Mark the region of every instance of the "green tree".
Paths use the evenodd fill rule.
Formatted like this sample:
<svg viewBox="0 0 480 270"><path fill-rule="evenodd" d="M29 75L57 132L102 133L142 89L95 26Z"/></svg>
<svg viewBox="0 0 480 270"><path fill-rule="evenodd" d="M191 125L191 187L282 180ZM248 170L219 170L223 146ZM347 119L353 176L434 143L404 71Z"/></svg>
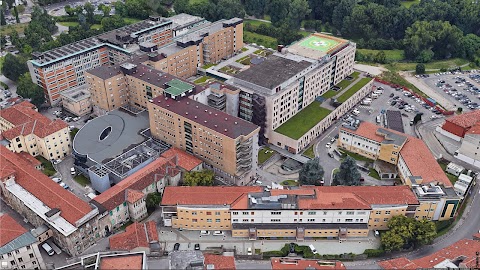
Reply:
<svg viewBox="0 0 480 270"><path fill-rule="evenodd" d="M13 12L15 16L16 22L19 23L20 23L19 14L17 7L18 6L14 6L13 11Z"/></svg>
<svg viewBox="0 0 480 270"><path fill-rule="evenodd" d="M340 166L339 170L334 176L333 181L333 185L356 186L360 185L360 181L361 175L357 167L356 160L349 156L347 156L342 162Z"/></svg>
<svg viewBox="0 0 480 270"><path fill-rule="evenodd" d="M217 20L220 19L224 18L225 19L229 19L234 17L238 17L243 18L245 15L245 11L242 4L241 4L240 0L218 0L216 7Z"/></svg>
<svg viewBox="0 0 480 270"><path fill-rule="evenodd" d="M102 13L103 11L103 17L108 17L110 15L111 7L103 4L99 4L101 5L98 5L97 10L101 11Z"/></svg>
<svg viewBox="0 0 480 270"><path fill-rule="evenodd" d="M146 205L147 209L153 209L157 208L160 203L162 198L160 193L155 192L147 194L146 201Z"/></svg>
<svg viewBox="0 0 480 270"><path fill-rule="evenodd" d="M75 14L75 9L74 9L69 5L65 5L64 8L65 11L69 17L73 17Z"/></svg>
<svg viewBox="0 0 480 270"><path fill-rule="evenodd" d="M317 157L315 158L310 160L302 166L302 167L299 173L299 181L301 185L321 185L321 181L323 180L324 172L324 170L320 163L319 159Z"/></svg>
<svg viewBox="0 0 480 270"><path fill-rule="evenodd" d="M184 13L188 11L189 9L189 0L175 0L174 5L174 9L177 14L182 13Z"/></svg>
<svg viewBox="0 0 480 270"><path fill-rule="evenodd" d="M209 170L202 170L204 171L200 171L188 172L186 173L184 179L184 185L191 186L212 186L214 181L214 172Z"/></svg>
<svg viewBox="0 0 480 270"><path fill-rule="evenodd" d="M354 0L341 0L339 4L333 9L332 19L332 23L334 27L338 29L342 29L345 17L349 16L352 12L354 7L355 7L356 1Z"/></svg>
<svg viewBox="0 0 480 270"><path fill-rule="evenodd" d="M107 17L103 18L101 22L102 27L104 31L109 31L125 26L126 24L122 17L121 17L117 15L113 15L115 16Z"/></svg>
<svg viewBox="0 0 480 270"><path fill-rule="evenodd" d="M386 251L390 251L399 250L405 245L404 240L401 235L394 233L396 232L390 231L386 231L388 232L383 233L381 238L381 242L384 250Z"/></svg>
<svg viewBox="0 0 480 270"><path fill-rule="evenodd" d="M278 26L282 24L288 17L290 4L290 0L270 0L270 2L268 5L268 14L270 15L272 24L275 26Z"/></svg>
<svg viewBox="0 0 480 270"><path fill-rule="evenodd" d="M309 7L309 4L307 0L292 0L290 3L288 10L288 14L289 26L293 29L297 30L300 28L302 20L304 20L307 15L310 14L311 10Z"/></svg>
<svg viewBox="0 0 480 270"><path fill-rule="evenodd" d="M420 63L416 65L416 74L424 74L425 72L425 65L421 63Z"/></svg>
<svg viewBox="0 0 480 270"><path fill-rule="evenodd" d="M2 74L6 77L10 79L10 80L17 81L19 80L20 76L26 72L28 72L28 68L26 64L26 60L24 59L20 56L16 56L9 53L4 57L4 62L2 68Z"/></svg>
<svg viewBox="0 0 480 270"><path fill-rule="evenodd" d="M382 50L378 52L377 52L374 58L376 63L381 63L385 64L387 62L386 59L386 55L384 51Z"/></svg>
<svg viewBox="0 0 480 270"><path fill-rule="evenodd" d="M5 24L6 26L6 21L4 11L3 9L0 9L0 25L4 26Z"/></svg>
<svg viewBox="0 0 480 270"><path fill-rule="evenodd" d="M267 2L267 0L245 0L245 8L246 12L250 15L252 15L258 18L262 18L265 13Z"/></svg>
<svg viewBox="0 0 480 270"><path fill-rule="evenodd" d="M19 78L17 88L17 94L23 97L23 98L27 98L31 99L31 103L40 108L40 107L45 101L45 96L43 90L37 85L32 82L30 75L27 71Z"/></svg>
<svg viewBox="0 0 480 270"><path fill-rule="evenodd" d="M88 23L93 24L95 20L94 19L94 15L95 7L89 2L88 2L84 5L84 9L86 13L86 16Z"/></svg>
<svg viewBox="0 0 480 270"><path fill-rule="evenodd" d="M403 248L416 247L426 244L428 244L432 242L436 235L436 229L435 225L432 221L424 220L419 220L401 215L395 216L390 219L387 224L389 231L383 234L382 233L381 242L385 251L392 251L399 250Z"/></svg>

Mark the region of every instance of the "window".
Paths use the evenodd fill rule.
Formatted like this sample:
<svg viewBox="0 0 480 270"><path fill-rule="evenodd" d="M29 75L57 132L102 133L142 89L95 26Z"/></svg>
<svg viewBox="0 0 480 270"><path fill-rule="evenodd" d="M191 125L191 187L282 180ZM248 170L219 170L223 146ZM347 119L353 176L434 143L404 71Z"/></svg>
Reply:
<svg viewBox="0 0 480 270"><path fill-rule="evenodd" d="M233 219L232 222L238 222L238 219Z"/></svg>
<svg viewBox="0 0 480 270"><path fill-rule="evenodd" d="M27 245L26 248L28 250L32 249L31 248L30 245Z"/></svg>
<svg viewBox="0 0 480 270"><path fill-rule="evenodd" d="M18 258L19 263L20 262L23 262L23 258Z"/></svg>
<svg viewBox="0 0 480 270"><path fill-rule="evenodd" d="M233 215L238 215L238 212L232 212Z"/></svg>
<svg viewBox="0 0 480 270"><path fill-rule="evenodd" d="M242 212L243 215L248 215L250 213L246 212Z"/></svg>
<svg viewBox="0 0 480 270"><path fill-rule="evenodd" d="M31 258L35 257L34 256L33 253L29 254L30 259Z"/></svg>
<svg viewBox="0 0 480 270"><path fill-rule="evenodd" d="M385 211L385 214L389 215L391 212L392 211Z"/></svg>
<svg viewBox="0 0 480 270"><path fill-rule="evenodd" d="M221 214L220 212L215 212L215 216L216 214L217 216Z"/></svg>
<svg viewBox="0 0 480 270"><path fill-rule="evenodd" d="M315 219L307 219L308 222L315 222Z"/></svg>
<svg viewBox="0 0 480 270"><path fill-rule="evenodd" d="M194 223L197 223L198 220L196 219L192 219L193 224Z"/></svg>
<svg viewBox="0 0 480 270"><path fill-rule="evenodd" d="M316 215L316 212L308 212L308 215Z"/></svg>
<svg viewBox="0 0 480 270"><path fill-rule="evenodd" d="M354 211L347 211L346 214L349 215L354 215Z"/></svg>
<svg viewBox="0 0 480 270"><path fill-rule="evenodd" d="M216 221L214 222L219 223L221 219L216 219Z"/></svg>
<svg viewBox="0 0 480 270"><path fill-rule="evenodd" d="M390 219L388 218L384 218L384 220L382 221L386 222Z"/></svg>
<svg viewBox="0 0 480 270"><path fill-rule="evenodd" d="M271 222L280 222L280 219L271 219Z"/></svg>
<svg viewBox="0 0 480 270"><path fill-rule="evenodd" d="M210 223L212 222L212 219L207 219L207 222Z"/></svg>
<svg viewBox="0 0 480 270"><path fill-rule="evenodd" d="M338 214L341 215L342 215L342 211L339 211Z"/></svg>
<svg viewBox="0 0 480 270"><path fill-rule="evenodd" d="M353 219L346 219L345 222L353 222Z"/></svg>
<svg viewBox="0 0 480 270"><path fill-rule="evenodd" d="M379 220L380 219L376 218L375 217L374 222L379 222Z"/></svg>
<svg viewBox="0 0 480 270"><path fill-rule="evenodd" d="M244 222L248 222L250 220L246 219L241 220Z"/></svg>
<svg viewBox="0 0 480 270"><path fill-rule="evenodd" d="M206 215L212 215L212 212L208 212L210 211L206 212Z"/></svg>
<svg viewBox="0 0 480 270"><path fill-rule="evenodd" d="M281 212L271 212L271 215L281 215Z"/></svg>
<svg viewBox="0 0 480 270"><path fill-rule="evenodd" d="M376 214L379 215L381 214L381 211L376 211Z"/></svg>
<svg viewBox="0 0 480 270"><path fill-rule="evenodd" d="M196 211L192 211L192 215L197 215L197 212Z"/></svg>

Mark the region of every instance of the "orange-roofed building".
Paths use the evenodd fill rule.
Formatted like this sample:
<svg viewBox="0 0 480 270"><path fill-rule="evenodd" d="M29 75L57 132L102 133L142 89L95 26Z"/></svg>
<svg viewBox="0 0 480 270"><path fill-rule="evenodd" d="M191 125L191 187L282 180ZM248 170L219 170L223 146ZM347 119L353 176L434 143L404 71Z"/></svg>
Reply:
<svg viewBox="0 0 480 270"><path fill-rule="evenodd" d="M175 158L175 161L178 167L179 167L185 171L189 172L192 171L199 171L203 169L203 161L196 157L180 149L173 147L161 154L162 157L169 158Z"/></svg>
<svg viewBox="0 0 480 270"><path fill-rule="evenodd" d="M179 181L180 177L180 171L171 158L167 159L163 157L160 157L121 181L117 184L107 190L94 198L92 202L97 205L102 213L107 211L110 222L108 226L109 232L121 226L129 220L137 221L147 217L146 196L147 194L155 192L163 193L164 188L171 182L175 183Z"/></svg>
<svg viewBox="0 0 480 270"><path fill-rule="evenodd" d="M138 251L145 251L148 255L151 251L155 251L159 252L159 247L158 243L159 239L156 225L154 221L149 221L145 223L138 223L136 222L126 227L126 231L112 236L109 239L110 250L119 250L135 252Z"/></svg>
<svg viewBox="0 0 480 270"><path fill-rule="evenodd" d="M26 159L21 155L8 150L5 146L0 146L0 188L3 200L35 226L39 226L45 224L54 231L55 241L61 245L66 251L72 255L77 255L90 246L103 236L103 231L92 232L92 228L100 228L99 213L98 208L84 201L77 197L71 192L62 187L33 166L31 161ZM90 235L98 235L95 237L90 237Z"/></svg>
<svg viewBox="0 0 480 270"><path fill-rule="evenodd" d="M465 269L472 269L478 267L476 263L477 259L477 255L476 253L480 251L480 240L473 240L463 239L443 249L425 257L413 260L404 257L395 259L378 262L378 265L384 269L458 269L456 268Z"/></svg>
<svg viewBox="0 0 480 270"><path fill-rule="evenodd" d="M479 149L477 149L480 144L480 121L468 130L465 134L460 147L455 153L455 158L459 159L476 167L480 169L480 153Z"/></svg>
<svg viewBox="0 0 480 270"><path fill-rule="evenodd" d="M478 124L480 124L480 110L475 110L470 112L466 112L459 115L452 116L446 119L439 132L455 140L460 141L465 135L469 130Z"/></svg>
<svg viewBox="0 0 480 270"><path fill-rule="evenodd" d="M330 269L333 270L337 270L346 269L345 265L342 262L338 261L314 260L305 259L301 258L290 258L286 257L284 258L276 257L272 257L271 260L271 264L272 270L303 270L307 269L312 270L326 270Z"/></svg>
<svg viewBox="0 0 480 270"><path fill-rule="evenodd" d="M9 215L0 213L0 257L2 262L8 262L8 266L14 266L18 269L45 269L43 259L38 247L38 240L30 231L24 228Z"/></svg>
<svg viewBox="0 0 480 270"><path fill-rule="evenodd" d="M234 256L228 256L209 254L204 254L204 269L227 270L234 270L236 269Z"/></svg>
<svg viewBox="0 0 480 270"><path fill-rule="evenodd" d="M68 125L64 121L56 119L52 120L40 114L34 105L26 101L24 101L6 109L0 110L0 133L4 140L6 140L8 149L15 152L25 152L33 156L41 156L49 160L63 158L71 153L71 143Z"/></svg>

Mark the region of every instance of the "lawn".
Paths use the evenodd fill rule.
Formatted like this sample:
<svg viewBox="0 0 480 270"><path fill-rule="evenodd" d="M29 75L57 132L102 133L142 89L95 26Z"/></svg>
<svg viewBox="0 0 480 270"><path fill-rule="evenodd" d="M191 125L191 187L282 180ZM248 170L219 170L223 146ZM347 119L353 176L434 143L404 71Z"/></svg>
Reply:
<svg viewBox="0 0 480 270"><path fill-rule="evenodd" d="M79 23L77 22L57 22L61 25L67 27L75 27L79 25Z"/></svg>
<svg viewBox="0 0 480 270"><path fill-rule="evenodd" d="M195 84L201 84L206 83L207 80L212 79L214 79L208 76L203 76L199 78L194 81Z"/></svg>
<svg viewBox="0 0 480 270"><path fill-rule="evenodd" d="M10 35L15 29L19 34L23 33L28 24L29 23L19 23L21 24L17 24L5 26L0 27L0 35Z"/></svg>
<svg viewBox="0 0 480 270"><path fill-rule="evenodd" d="M302 137L305 133L311 129L332 112L330 110L320 107L320 103L314 100L310 105L306 107L275 130L277 132L293 139L298 139Z"/></svg>
<svg viewBox="0 0 480 270"><path fill-rule="evenodd" d="M143 20L140 19L134 18L124 18L124 21L128 24L132 24Z"/></svg>
<svg viewBox="0 0 480 270"><path fill-rule="evenodd" d="M308 157L312 159L315 158L314 147L314 145L312 145L306 149L303 153L303 155Z"/></svg>
<svg viewBox="0 0 480 270"><path fill-rule="evenodd" d="M297 181L293 180L285 180L280 183L280 184L284 186L297 186L300 184Z"/></svg>
<svg viewBox="0 0 480 270"><path fill-rule="evenodd" d="M5 56L1 57L0 58L0 74L1 72L5 58Z"/></svg>
<svg viewBox="0 0 480 270"><path fill-rule="evenodd" d="M42 163L43 169L43 173L47 175L48 176L53 176L56 172L56 170L54 168L52 163L41 156L37 156L36 159L40 161Z"/></svg>
<svg viewBox="0 0 480 270"><path fill-rule="evenodd" d="M383 50L386 56L386 60L389 62L397 61L401 61L405 59L405 55L403 50ZM381 51L381 50L360 49L357 51L365 55L366 54L376 55L377 53Z"/></svg>
<svg viewBox="0 0 480 270"><path fill-rule="evenodd" d="M378 180L382 180L381 179L378 173L375 169L371 168L370 167L370 171L368 175Z"/></svg>
<svg viewBox="0 0 480 270"><path fill-rule="evenodd" d="M92 24L90 28L92 29L99 30L103 27L102 26L101 24Z"/></svg>
<svg viewBox="0 0 480 270"><path fill-rule="evenodd" d="M81 185L85 187L86 185L90 184L90 180L86 177L83 175L78 175L74 177L74 180Z"/></svg>
<svg viewBox="0 0 480 270"><path fill-rule="evenodd" d="M451 58L453 59L434 61L427 63L425 63L425 70L434 69L438 70L443 69L447 69L457 67L469 63L469 61L465 59L459 58ZM397 70L404 71L408 71L415 70L416 66L419 63L411 62L397 62L390 65Z"/></svg>
<svg viewBox="0 0 480 270"><path fill-rule="evenodd" d="M338 92L333 90L329 90L321 96L326 99L327 99L335 96Z"/></svg>
<svg viewBox="0 0 480 270"><path fill-rule="evenodd" d="M343 79L345 80L343 80L339 83L336 85L342 89L344 89L348 87L355 79L351 80Z"/></svg>
<svg viewBox="0 0 480 270"><path fill-rule="evenodd" d="M241 49L241 53L242 52L248 51L248 48L244 47Z"/></svg>
<svg viewBox="0 0 480 270"><path fill-rule="evenodd" d="M409 8L414 4L419 4L420 2L420 0L407 0L405 1L401 1L401 5L407 8Z"/></svg>
<svg viewBox="0 0 480 270"><path fill-rule="evenodd" d="M259 149L258 154L258 164L260 165L267 161L268 159L276 153L275 151L270 149L267 147Z"/></svg>
<svg viewBox="0 0 480 270"><path fill-rule="evenodd" d="M250 62L251 58L250 56L246 56L241 58L237 60L236 61L236 62L241 64L244 65L248 65L252 64Z"/></svg>
<svg viewBox="0 0 480 270"><path fill-rule="evenodd" d="M269 36L262 35L255 33L247 31L244 31L244 42L247 43L255 43L259 45L262 45L269 48L276 48L278 44L278 43L277 39Z"/></svg>
<svg viewBox="0 0 480 270"><path fill-rule="evenodd" d="M205 65L201 68L203 69L207 69L211 67L215 66L218 64L210 63Z"/></svg>
<svg viewBox="0 0 480 270"><path fill-rule="evenodd" d="M453 186L455 183L458 179L459 178L454 175L446 172L447 164L439 162L438 163L449 179Z"/></svg>
<svg viewBox="0 0 480 270"><path fill-rule="evenodd" d="M349 99L350 97L363 87L373 79L371 78L363 78L351 87L346 91L339 97L338 97L337 101L342 103Z"/></svg>
<svg viewBox="0 0 480 270"><path fill-rule="evenodd" d="M270 22L265 22L256 20L246 19L245 21L244 19L244 24L248 23L255 28L261 25L262 24L270 24Z"/></svg>
<svg viewBox="0 0 480 270"><path fill-rule="evenodd" d="M385 72L382 73L380 77L381 79L392 83L398 85L406 87L413 91L421 96L428 98L428 95L427 95L417 88L417 87L410 83L402 77L394 70L390 69L389 71Z"/></svg>
<svg viewBox="0 0 480 270"><path fill-rule="evenodd" d="M373 160L369 158L363 156L359 154L355 153L342 149L338 151L340 151L345 156L347 155L353 158L358 161L371 162L373 162Z"/></svg>

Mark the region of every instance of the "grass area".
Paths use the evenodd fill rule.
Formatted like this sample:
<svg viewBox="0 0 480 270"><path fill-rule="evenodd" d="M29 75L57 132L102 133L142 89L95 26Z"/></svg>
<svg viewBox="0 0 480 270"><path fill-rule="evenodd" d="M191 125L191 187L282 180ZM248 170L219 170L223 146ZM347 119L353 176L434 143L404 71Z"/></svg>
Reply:
<svg viewBox="0 0 480 270"><path fill-rule="evenodd" d="M210 63L208 64L207 64L202 67L203 69L207 69L211 67L215 66L218 64Z"/></svg>
<svg viewBox="0 0 480 270"><path fill-rule="evenodd" d="M382 180L381 179L378 173L375 169L371 168L370 167L370 171L368 175L378 180Z"/></svg>
<svg viewBox="0 0 480 270"><path fill-rule="evenodd" d="M94 24L90 26L91 29L100 30L102 27L102 25L98 24Z"/></svg>
<svg viewBox="0 0 480 270"><path fill-rule="evenodd" d="M79 25L79 23L77 22L57 22L61 25L67 27L75 27Z"/></svg>
<svg viewBox="0 0 480 270"><path fill-rule="evenodd" d="M232 68L228 66L225 66L219 69L219 71L221 71L227 74L231 74L233 75L239 72L238 71L238 70Z"/></svg>
<svg viewBox="0 0 480 270"><path fill-rule="evenodd" d="M261 25L262 24L270 24L270 22L265 22L256 20L246 19L244 20L244 24L249 23L254 27L257 27Z"/></svg>
<svg viewBox="0 0 480 270"><path fill-rule="evenodd" d="M9 88L7 84L2 81L0 81L0 85L4 90L8 90ZM0 72L1 70L1 65L0 67Z"/></svg>
<svg viewBox="0 0 480 270"><path fill-rule="evenodd" d="M5 56L1 57L0 58L0 74L3 66L3 64L5 60Z"/></svg>
<svg viewBox="0 0 480 270"><path fill-rule="evenodd" d="M398 74L395 69L390 69L389 71L383 72L380 78L386 81L388 81L394 84L400 85L408 88L421 96L428 98L428 95L427 95L417 88L417 87L410 83Z"/></svg>
<svg viewBox="0 0 480 270"><path fill-rule="evenodd" d="M207 80L214 79L208 76L203 76L199 78L194 81L195 84L201 84L206 83Z"/></svg>
<svg viewBox="0 0 480 270"><path fill-rule="evenodd" d="M267 161L268 159L276 153L275 151L270 149L271 148L265 147L267 148L263 148L258 151L258 164L260 165Z"/></svg>
<svg viewBox="0 0 480 270"><path fill-rule="evenodd" d="M320 103L314 100L310 105L306 107L275 130L277 132L293 139L297 139L301 138L304 134L316 125L322 120L329 114L332 112L330 110L320 107Z"/></svg>
<svg viewBox="0 0 480 270"><path fill-rule="evenodd" d="M310 35L311 34L313 33L307 31L301 30L297 32L301 35L303 36L301 37L305 37Z"/></svg>
<svg viewBox="0 0 480 270"><path fill-rule="evenodd" d="M459 58L454 58L446 60L433 61L429 63L425 63L425 70L434 69L438 70L443 69L447 69L457 67L469 63L469 61L465 59ZM390 65L397 70L404 71L408 71L415 70L416 66L419 63L411 62L399 62L391 64Z"/></svg>
<svg viewBox="0 0 480 270"><path fill-rule="evenodd" d="M74 138L77 133L78 133L79 129L77 128L72 128L74 129L70 130L70 134L71 140L72 142Z"/></svg>
<svg viewBox="0 0 480 270"><path fill-rule="evenodd" d="M314 145L312 145L306 149L303 154L303 155L308 157L312 159L315 158L314 147Z"/></svg>
<svg viewBox="0 0 480 270"><path fill-rule="evenodd" d="M362 49L358 49L359 52L365 55L367 54L376 55L378 52L383 51L385 54L387 63L388 62L397 61L401 61L405 59L405 55L403 50L378 50Z"/></svg>
<svg viewBox="0 0 480 270"><path fill-rule="evenodd" d="M334 97L338 92L333 90L328 90L327 92L322 95L322 97L326 99Z"/></svg>
<svg viewBox="0 0 480 270"><path fill-rule="evenodd" d="M86 177L83 175L78 175L74 177L74 180L81 185L85 187L86 185L90 184L90 180Z"/></svg>
<svg viewBox="0 0 480 270"><path fill-rule="evenodd" d="M236 61L236 62L241 64L244 65L248 65L252 64L250 62L251 58L250 56L246 56L241 58L237 60Z"/></svg>
<svg viewBox="0 0 480 270"><path fill-rule="evenodd" d="M48 176L53 176L56 172L56 170L54 168L52 163L43 157L41 156L37 156L36 159L40 161L42 163L43 169L43 173L47 175Z"/></svg>
<svg viewBox="0 0 480 270"><path fill-rule="evenodd" d="M440 162L438 162L438 163L449 179L453 186L458 179L458 177L454 175L447 172L446 173L447 164Z"/></svg>
<svg viewBox="0 0 480 270"><path fill-rule="evenodd" d="M278 43L277 39L269 36L262 35L255 33L247 31L244 31L244 42L247 43L255 43L258 45L262 45L269 48L276 48L278 44Z"/></svg>
<svg viewBox="0 0 480 270"><path fill-rule="evenodd" d="M409 8L414 4L419 4L420 2L420 0L407 0L405 1L401 1L401 5L407 8Z"/></svg>
<svg viewBox="0 0 480 270"><path fill-rule="evenodd" d="M132 24L143 20L140 19L134 18L124 18L124 21L128 24Z"/></svg>
<svg viewBox="0 0 480 270"><path fill-rule="evenodd" d="M208 0L189 0L189 3L190 5L195 4L208 4Z"/></svg>
<svg viewBox="0 0 480 270"><path fill-rule="evenodd" d="M358 161L371 162L373 163L373 160L369 158L363 156L359 154L355 153L342 149L340 150L339 150L343 155L344 156L348 155L349 156L353 158Z"/></svg>
<svg viewBox="0 0 480 270"><path fill-rule="evenodd" d="M285 180L280 183L280 184L284 186L297 186L299 185L297 181L293 180Z"/></svg>
<svg viewBox="0 0 480 270"><path fill-rule="evenodd" d="M5 26L0 27L0 35L10 35L15 29L20 35L20 33L24 33L25 28L27 27L28 23L19 23L21 24L17 24Z"/></svg>
<svg viewBox="0 0 480 270"><path fill-rule="evenodd" d="M347 100L354 94L372 80L372 78L363 78L351 87L340 96L337 100L339 102L344 102Z"/></svg>
<svg viewBox="0 0 480 270"><path fill-rule="evenodd" d="M358 78L360 74L361 73L356 71L354 72L349 76L353 77L354 80Z"/></svg>
<svg viewBox="0 0 480 270"><path fill-rule="evenodd" d="M348 87L355 79L351 80L343 79L345 80L343 80L339 83L336 85L342 89L344 89Z"/></svg>

